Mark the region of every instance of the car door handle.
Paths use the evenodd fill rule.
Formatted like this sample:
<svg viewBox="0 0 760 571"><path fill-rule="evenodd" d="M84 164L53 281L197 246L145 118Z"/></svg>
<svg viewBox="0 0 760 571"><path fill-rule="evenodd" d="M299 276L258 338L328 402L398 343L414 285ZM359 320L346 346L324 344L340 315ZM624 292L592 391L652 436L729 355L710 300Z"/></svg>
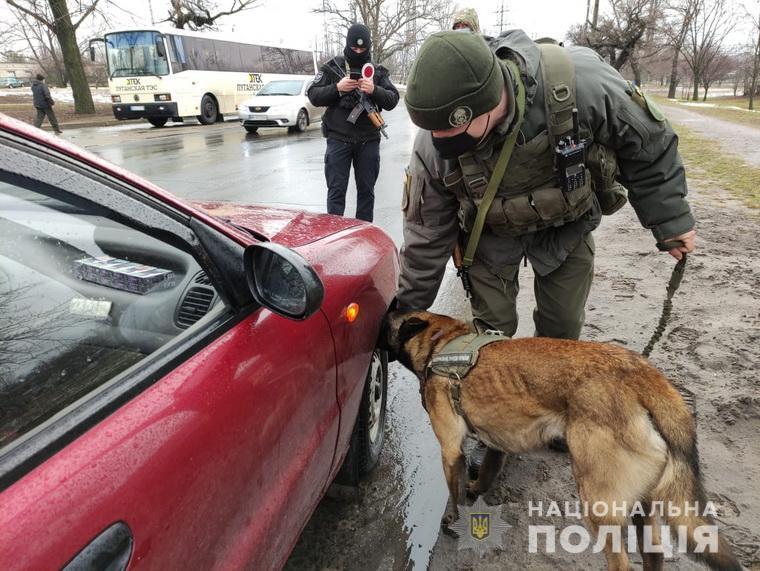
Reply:
<svg viewBox="0 0 760 571"><path fill-rule="evenodd" d="M106 529L95 538L83 549L64 567L62 571L123 571L127 566L133 547L133 537L130 529L124 522L117 522Z"/></svg>

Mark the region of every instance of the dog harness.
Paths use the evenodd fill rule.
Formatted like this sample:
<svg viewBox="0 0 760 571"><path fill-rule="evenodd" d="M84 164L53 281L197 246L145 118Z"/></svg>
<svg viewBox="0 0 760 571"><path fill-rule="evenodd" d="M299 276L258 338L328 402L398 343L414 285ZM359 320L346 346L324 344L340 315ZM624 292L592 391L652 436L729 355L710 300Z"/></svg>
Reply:
<svg viewBox="0 0 760 571"><path fill-rule="evenodd" d="M488 329L480 333L469 333L455 338L447 343L442 350L432 357L426 369L425 382L431 374L447 377L450 383L450 390L456 413L466 420L461 404L461 382L477 363L480 349L488 344L509 339L500 330ZM423 406L425 406L423 393Z"/></svg>

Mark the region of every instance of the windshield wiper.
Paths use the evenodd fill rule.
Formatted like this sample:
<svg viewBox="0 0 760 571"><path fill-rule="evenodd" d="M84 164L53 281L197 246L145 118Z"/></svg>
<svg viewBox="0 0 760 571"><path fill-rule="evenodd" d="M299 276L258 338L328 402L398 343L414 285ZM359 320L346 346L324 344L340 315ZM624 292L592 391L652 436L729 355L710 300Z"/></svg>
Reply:
<svg viewBox="0 0 760 571"><path fill-rule="evenodd" d="M113 79L113 78L118 71L131 71L131 68L116 68L111 74L109 77L109 79Z"/></svg>

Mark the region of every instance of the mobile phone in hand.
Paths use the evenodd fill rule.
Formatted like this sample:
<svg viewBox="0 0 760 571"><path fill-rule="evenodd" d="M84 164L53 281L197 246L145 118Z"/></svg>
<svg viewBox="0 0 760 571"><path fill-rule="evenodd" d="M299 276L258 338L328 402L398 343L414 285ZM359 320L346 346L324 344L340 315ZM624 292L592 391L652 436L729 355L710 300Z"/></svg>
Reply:
<svg viewBox="0 0 760 571"><path fill-rule="evenodd" d="M351 69L349 74L349 78L352 80L357 80L357 81L361 79L361 72L362 71L358 70Z"/></svg>

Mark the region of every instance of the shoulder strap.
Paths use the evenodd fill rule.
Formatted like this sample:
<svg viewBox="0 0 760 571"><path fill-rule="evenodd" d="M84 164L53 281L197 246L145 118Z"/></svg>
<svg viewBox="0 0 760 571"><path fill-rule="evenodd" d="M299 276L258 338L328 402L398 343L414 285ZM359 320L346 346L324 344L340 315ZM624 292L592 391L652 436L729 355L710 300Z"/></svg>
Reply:
<svg viewBox="0 0 760 571"><path fill-rule="evenodd" d="M572 117L572 111L576 106L576 86L574 65L565 48L561 46L548 43L539 44L541 59L541 65L547 121L547 126L552 143L556 144L561 137L572 131L573 126Z"/></svg>
<svg viewBox="0 0 760 571"><path fill-rule="evenodd" d="M517 139L524 116L525 106L525 89L518 66L510 60L504 60L515 83L516 109L517 116L512 131L504 143L499 157L495 166L480 204L473 227L468 240L463 258L463 266L467 269L472 265L478 244L484 225L486 216L501 181L504 175Z"/></svg>

